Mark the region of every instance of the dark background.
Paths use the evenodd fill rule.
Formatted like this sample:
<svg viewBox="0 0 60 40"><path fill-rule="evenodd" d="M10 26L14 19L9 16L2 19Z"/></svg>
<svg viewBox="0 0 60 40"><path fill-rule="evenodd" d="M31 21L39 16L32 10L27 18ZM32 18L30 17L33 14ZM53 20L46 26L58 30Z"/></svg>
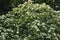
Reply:
<svg viewBox="0 0 60 40"><path fill-rule="evenodd" d="M29 1L27 0L12 0L14 1L10 0L0 0L0 15L5 14L9 11L11 11L13 7L15 7L20 4L22 4L26 1ZM56 1L50 0L31 0L34 2L32 3L37 3L42 4L40 3L45 3L51 6L53 9L58 11L59 9L60 11L60 0L54 0Z"/></svg>

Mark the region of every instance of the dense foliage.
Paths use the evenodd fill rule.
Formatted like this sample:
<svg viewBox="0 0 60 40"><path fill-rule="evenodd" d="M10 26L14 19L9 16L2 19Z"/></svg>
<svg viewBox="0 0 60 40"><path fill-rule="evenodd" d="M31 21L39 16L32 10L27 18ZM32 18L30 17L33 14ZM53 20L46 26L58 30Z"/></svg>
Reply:
<svg viewBox="0 0 60 40"><path fill-rule="evenodd" d="M46 3L40 4L32 4L31 1L27 1L29 2L25 2L24 4L17 5L19 6L15 8L14 7L12 11L8 12L9 13L5 15L1 15L0 18L0 40L60 40L60 12L56 11L55 11L51 8L49 8L51 7L45 4Z"/></svg>

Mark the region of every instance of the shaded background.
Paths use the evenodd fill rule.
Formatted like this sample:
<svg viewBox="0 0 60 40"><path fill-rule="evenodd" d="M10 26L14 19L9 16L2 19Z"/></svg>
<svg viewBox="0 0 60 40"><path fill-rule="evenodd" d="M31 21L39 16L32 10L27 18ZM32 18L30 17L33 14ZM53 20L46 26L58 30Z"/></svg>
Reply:
<svg viewBox="0 0 60 40"><path fill-rule="evenodd" d="M0 0L0 15L5 14L9 11L13 10L11 9L13 8L20 4L24 4L22 3L29 1L27 0ZM60 0L31 0L34 2L32 3L37 3L42 4L40 3L45 3L51 6L53 9L58 11L59 9L60 11Z"/></svg>

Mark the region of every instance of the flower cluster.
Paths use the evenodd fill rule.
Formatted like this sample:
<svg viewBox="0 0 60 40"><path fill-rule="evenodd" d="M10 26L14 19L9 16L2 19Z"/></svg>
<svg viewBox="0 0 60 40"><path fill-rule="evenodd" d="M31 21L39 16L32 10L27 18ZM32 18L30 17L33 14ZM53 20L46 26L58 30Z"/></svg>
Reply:
<svg viewBox="0 0 60 40"><path fill-rule="evenodd" d="M60 12L55 11L47 5L45 3L41 4L34 4L26 2L23 4L17 5L19 6L15 8L14 7L12 11L8 12L9 13L5 15L1 15L0 18L0 40L60 40Z"/></svg>

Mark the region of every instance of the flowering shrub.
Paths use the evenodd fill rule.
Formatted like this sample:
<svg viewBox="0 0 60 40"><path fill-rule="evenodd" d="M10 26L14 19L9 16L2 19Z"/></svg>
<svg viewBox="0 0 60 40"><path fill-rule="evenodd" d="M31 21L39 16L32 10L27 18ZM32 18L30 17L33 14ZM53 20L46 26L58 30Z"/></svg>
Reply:
<svg viewBox="0 0 60 40"><path fill-rule="evenodd" d="M47 5L45 3L41 4L33 4L30 2L26 2L23 4L17 5L19 6L15 8L14 7L12 11L8 12L9 13L5 15L1 15L0 18L0 40L60 40L60 12L55 11Z"/></svg>

